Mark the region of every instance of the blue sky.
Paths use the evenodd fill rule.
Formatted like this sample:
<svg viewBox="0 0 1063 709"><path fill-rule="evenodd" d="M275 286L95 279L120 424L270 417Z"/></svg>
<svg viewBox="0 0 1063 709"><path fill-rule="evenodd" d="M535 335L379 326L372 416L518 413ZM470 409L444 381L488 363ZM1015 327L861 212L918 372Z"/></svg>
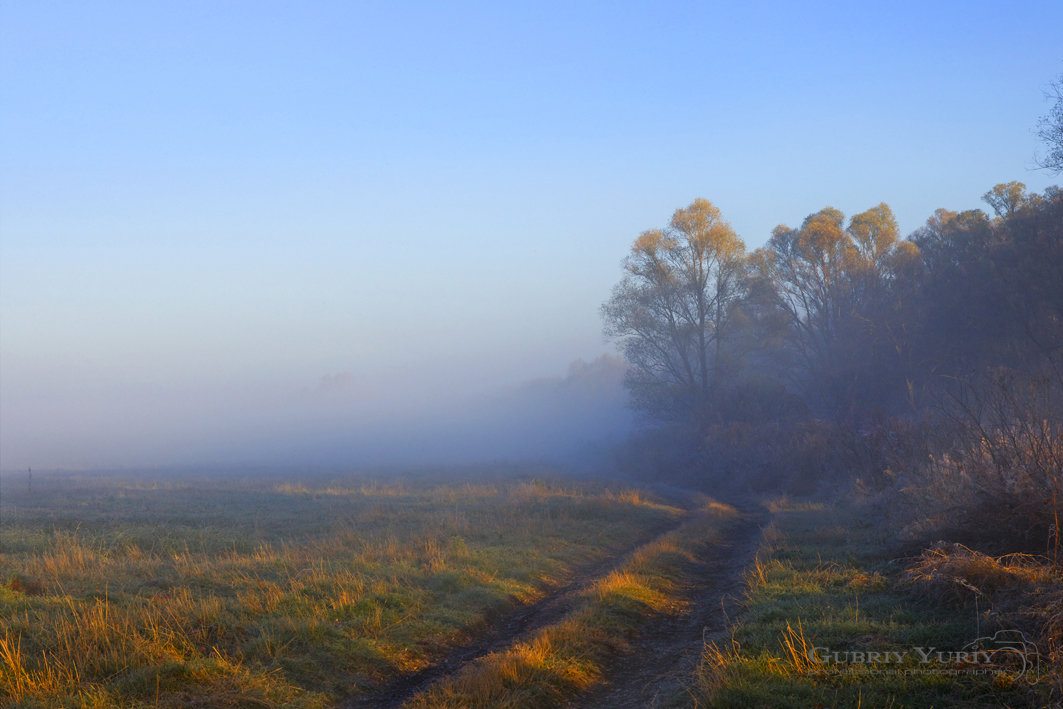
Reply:
<svg viewBox="0 0 1063 709"><path fill-rule="evenodd" d="M346 417L352 427L411 412L442 415L464 397L489 393L605 352L598 313L633 238L699 196L715 201L750 247L760 246L779 222L793 224L828 204L853 214L885 200L909 233L938 207L973 208L994 183L1018 179L1039 191L1055 180L1030 169L1037 146L1032 128L1049 107L1042 91L1063 69L1063 4L1057 2L785 3L8 2L0 6L0 466L110 465L210 455L201 440L281 429L295 417ZM326 376L349 373L350 403L341 413L313 411L306 399Z"/></svg>

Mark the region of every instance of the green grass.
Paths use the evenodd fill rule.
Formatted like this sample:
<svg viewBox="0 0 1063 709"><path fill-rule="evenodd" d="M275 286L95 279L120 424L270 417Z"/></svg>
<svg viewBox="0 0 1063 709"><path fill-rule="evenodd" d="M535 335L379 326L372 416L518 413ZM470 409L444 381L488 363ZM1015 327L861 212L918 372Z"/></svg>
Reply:
<svg viewBox="0 0 1063 709"><path fill-rule="evenodd" d="M902 580L901 566L889 561L889 541L874 523L848 512L815 504L782 503L775 504L773 525L767 529L757 560L748 577L748 598L730 640L707 647L692 688L697 707L1044 707L1047 687L1000 674L956 674L962 667L950 662L922 662L915 648L956 650L987 633L976 609L950 609L926 599ZM825 654L814 647L840 652L901 652L903 656L852 657L855 662L821 661Z"/></svg>
<svg viewBox="0 0 1063 709"><path fill-rule="evenodd" d="M533 601L566 580L574 568L608 557L682 512L624 490L553 480L482 479L466 483L421 479L384 480L360 477L294 482L144 480L118 477L38 476L32 494L6 480L0 516L0 624L0 704L17 707L324 707L430 664L512 605Z"/></svg>

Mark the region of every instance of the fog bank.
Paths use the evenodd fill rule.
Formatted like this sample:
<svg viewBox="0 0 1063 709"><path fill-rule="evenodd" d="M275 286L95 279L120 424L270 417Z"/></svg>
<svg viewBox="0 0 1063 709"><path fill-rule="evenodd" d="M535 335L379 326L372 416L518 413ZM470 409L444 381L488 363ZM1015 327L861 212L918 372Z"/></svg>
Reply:
<svg viewBox="0 0 1063 709"><path fill-rule="evenodd" d="M188 465L353 466L459 464L508 460L577 463L590 461L630 431L632 420L623 386L624 364L614 356L604 355L590 362L575 360L564 374L508 386L426 372L407 372L403 377L363 374L344 370L321 375L318 380L287 391L237 385L213 391L155 389L145 394L129 384L95 392L54 388L51 395L5 396L0 431L1 468L8 471L35 468L91 468Z"/></svg>

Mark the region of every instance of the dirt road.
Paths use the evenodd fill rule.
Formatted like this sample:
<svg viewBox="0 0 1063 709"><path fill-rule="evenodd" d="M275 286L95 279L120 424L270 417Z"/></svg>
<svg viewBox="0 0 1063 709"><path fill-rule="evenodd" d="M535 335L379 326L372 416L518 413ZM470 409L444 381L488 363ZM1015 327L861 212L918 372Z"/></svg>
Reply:
<svg viewBox="0 0 1063 709"><path fill-rule="evenodd" d="M744 574L754 558L761 539L761 528L768 516L759 510L747 508L741 521L729 529L726 535L700 562L698 577L689 592L690 605L684 614L664 618L641 634L633 652L621 658L610 668L608 681L569 705L582 709L646 709L651 707L692 706L692 701L683 701L687 696L685 688L691 680L705 642L727 640L730 632L730 621L735 615L744 590Z"/></svg>
<svg viewBox="0 0 1063 709"><path fill-rule="evenodd" d="M682 693L683 682L689 680L705 641L725 637L731 616L741 595L743 573L755 554L765 514L757 508L746 505L741 519L727 529L719 542L713 545L698 562L696 577L687 592L689 605L683 614L664 618L643 632L634 644L635 651L617 660L607 673L608 680L570 705L589 709L660 706L659 699ZM614 569L624 565L635 551L678 528L685 520L681 519L657 530L627 551L581 573L571 582L536 603L515 609L499 618L486 633L474 641L451 652L441 661L417 673L399 678L377 690L344 705L345 709L368 707L387 709L398 707L439 680L461 670L465 665L530 637L539 630L562 619L572 609L575 600L587 588Z"/></svg>

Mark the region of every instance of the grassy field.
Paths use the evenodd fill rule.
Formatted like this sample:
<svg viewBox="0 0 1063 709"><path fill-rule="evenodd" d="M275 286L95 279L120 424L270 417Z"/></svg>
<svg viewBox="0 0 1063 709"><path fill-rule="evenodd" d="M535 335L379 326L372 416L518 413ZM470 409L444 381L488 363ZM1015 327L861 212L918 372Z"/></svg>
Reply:
<svg viewBox="0 0 1063 709"><path fill-rule="evenodd" d="M697 706L728 707L1047 707L1051 681L1023 663L1015 654L957 655L973 641L997 632L985 603L946 604L926 593L926 588L912 582L911 559L895 559L898 550L883 529L849 511L811 503L795 504L782 501L773 504L774 523L766 529L758 559L748 576L748 596L730 640L707 646L695 681ZM983 642L976 647L993 650L994 644Z"/></svg>
<svg viewBox="0 0 1063 709"><path fill-rule="evenodd" d="M404 697L412 707L553 707L617 683L617 658L656 652L641 633L695 606L719 602L702 567L734 533L738 511L705 498L677 507L631 488L509 472L445 478L441 476L181 479L139 476L37 475L30 490L25 476L0 478L0 706L39 708L337 707L385 696L458 648L482 642L489 627L514 609L548 598L559 612ZM1031 614L1032 600L1063 588L1058 568L1024 556L994 559L951 544L904 558L889 532L854 512L820 503L770 502L770 519L747 577L747 596L729 637L707 643L697 670L682 669L679 694L660 696L660 706L777 707L1041 707L1059 690L1056 648L1044 644L1046 662L1026 672L1015 654L959 658L952 654Z"/></svg>
<svg viewBox="0 0 1063 709"><path fill-rule="evenodd" d="M418 670L476 634L498 613L541 597L580 569L610 556L683 516L682 511L633 491L553 479L481 479L463 483L427 478L390 479L350 476L327 480L179 480L113 476L37 475L31 492L24 477L3 479L0 520L0 705L18 707L325 707L354 698L398 676ZM628 577L618 575L602 598L627 588ZM639 602L657 603L653 594Z"/></svg>

